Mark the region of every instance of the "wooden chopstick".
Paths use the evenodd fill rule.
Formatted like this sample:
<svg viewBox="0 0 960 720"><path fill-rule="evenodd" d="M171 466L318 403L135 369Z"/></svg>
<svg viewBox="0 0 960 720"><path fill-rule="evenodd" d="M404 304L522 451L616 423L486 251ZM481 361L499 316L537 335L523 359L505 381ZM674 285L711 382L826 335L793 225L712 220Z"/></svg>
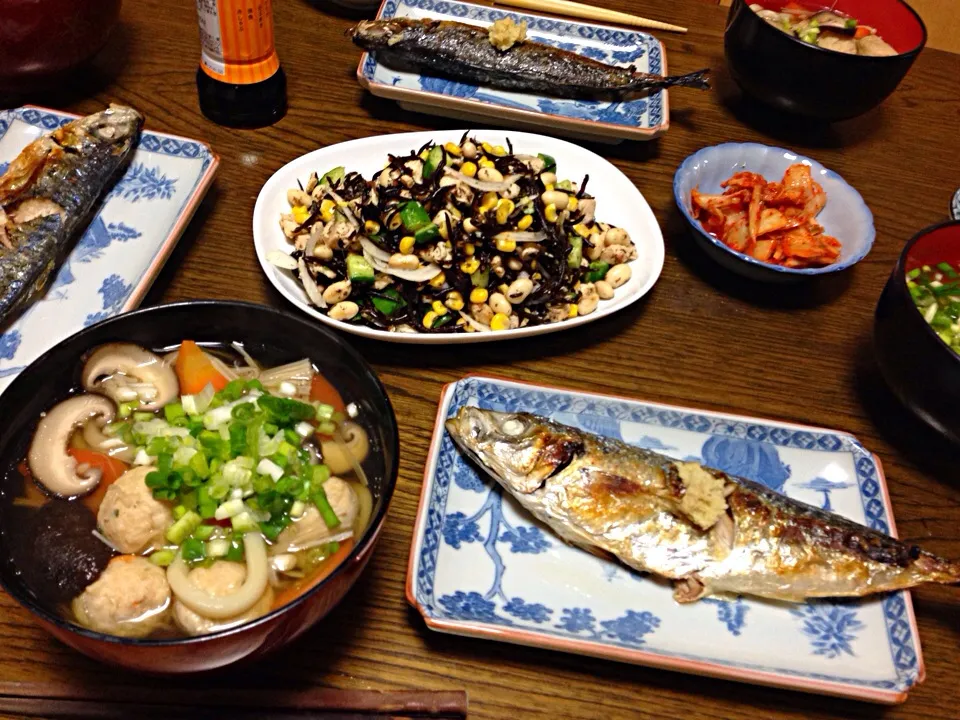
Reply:
<svg viewBox="0 0 960 720"><path fill-rule="evenodd" d="M435 718L462 720L467 719L467 697L465 691L376 691L317 688L306 690L192 690L99 686L95 687L80 684L0 682L0 712L24 714L44 717L97 718L118 719L122 718L219 717L257 718L261 720L283 720L317 718L322 720L376 718Z"/></svg>
<svg viewBox="0 0 960 720"><path fill-rule="evenodd" d="M616 23L641 28L686 33L688 28L645 18L621 12L610 10L568 0L493 0L495 4L585 19Z"/></svg>

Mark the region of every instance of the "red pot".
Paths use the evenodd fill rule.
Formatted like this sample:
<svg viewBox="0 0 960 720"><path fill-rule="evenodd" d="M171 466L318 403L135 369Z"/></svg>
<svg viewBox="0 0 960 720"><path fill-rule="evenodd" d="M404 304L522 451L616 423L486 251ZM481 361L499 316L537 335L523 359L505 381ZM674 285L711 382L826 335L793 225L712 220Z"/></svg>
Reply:
<svg viewBox="0 0 960 720"><path fill-rule="evenodd" d="M74 68L97 53L103 46L119 18L121 0L1 0L0 5L0 90L21 90L29 88L41 79Z"/></svg>

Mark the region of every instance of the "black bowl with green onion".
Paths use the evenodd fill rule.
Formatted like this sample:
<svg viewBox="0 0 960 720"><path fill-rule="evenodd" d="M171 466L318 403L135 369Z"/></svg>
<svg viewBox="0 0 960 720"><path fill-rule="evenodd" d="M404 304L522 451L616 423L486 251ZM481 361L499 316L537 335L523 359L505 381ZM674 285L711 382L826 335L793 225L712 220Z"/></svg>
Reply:
<svg viewBox="0 0 960 720"><path fill-rule="evenodd" d="M399 446L396 419L385 390L368 364L339 336L310 321L263 306L235 302L201 301L153 307L108 319L63 340L25 369L0 397L0 584L46 629L67 644L96 659L151 673L184 673L213 669L279 649L323 618L347 593L373 553L396 482ZM349 501L350 513L333 510L335 488ZM220 585L199 584L203 573L217 573Z"/></svg>
<svg viewBox="0 0 960 720"><path fill-rule="evenodd" d="M874 334L876 357L881 370L890 387L903 403L929 426L954 443L960 444L960 220L933 226L921 231L907 243L882 293L876 310Z"/></svg>

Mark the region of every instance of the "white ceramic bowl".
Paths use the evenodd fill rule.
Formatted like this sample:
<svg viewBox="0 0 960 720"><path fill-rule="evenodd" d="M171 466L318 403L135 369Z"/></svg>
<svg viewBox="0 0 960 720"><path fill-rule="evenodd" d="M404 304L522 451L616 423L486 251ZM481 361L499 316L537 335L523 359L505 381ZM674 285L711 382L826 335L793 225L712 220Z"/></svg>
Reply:
<svg viewBox="0 0 960 720"><path fill-rule="evenodd" d="M727 143L704 148L688 157L677 169L674 179L674 194L678 206L692 228L694 236L712 257L727 268L754 279L768 281L782 281L837 272L850 267L868 254L874 241L875 233L872 214L859 193L839 175L810 158L785 149L754 143ZM814 180L822 186L826 194L826 205L817 218L827 234L837 238L842 244L840 257L836 263L820 268L792 268L766 263L734 250L707 232L693 216L691 192L695 187L705 194L718 194L722 192L721 183L737 172L748 171L760 174L770 181L781 179L787 168L794 163L802 163L810 166Z"/></svg>
<svg viewBox="0 0 960 720"><path fill-rule="evenodd" d="M471 137L506 147L509 139L516 153L530 154L545 153L555 158L560 176L579 181L586 175L590 176L587 191L597 199L597 218L627 230L637 247L638 258L630 263L632 278L617 290L613 299L602 301L592 314L557 323L501 331L451 334L437 333L396 333L346 323L331 319L310 303L300 282L291 272L276 267L266 259L273 249L290 253L293 249L279 227L280 214L290 211L285 195L288 189L297 187L297 181L305 182L313 170L321 173L341 165L368 178L382 169L389 153L402 154L416 150L429 141L458 143L465 130L451 130L385 135L349 141L311 152L292 161L276 172L263 187L256 201L253 220L253 233L256 252L264 272L280 293L302 310L334 328L364 337L402 343L445 344L471 343L532 336L579 326L606 316L636 301L650 290L660 275L664 260L664 241L656 218L640 191L621 171L597 154L566 141L529 133L488 130L470 131Z"/></svg>

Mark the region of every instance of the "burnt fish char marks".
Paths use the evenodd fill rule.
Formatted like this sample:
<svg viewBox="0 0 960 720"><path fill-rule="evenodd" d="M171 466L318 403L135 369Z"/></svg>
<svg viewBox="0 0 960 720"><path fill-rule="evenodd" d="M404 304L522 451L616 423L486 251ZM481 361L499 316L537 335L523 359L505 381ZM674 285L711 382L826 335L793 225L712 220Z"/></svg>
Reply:
<svg viewBox="0 0 960 720"><path fill-rule="evenodd" d="M608 65L577 54L525 39L525 24L503 26L501 20L489 28L448 21L395 18L390 20L362 21L352 31L352 39L358 46L375 53L378 60L395 69L419 72L515 91L524 91L565 98L612 99L674 86L707 88L706 70L680 76L665 77L638 72L635 68Z"/></svg>
<svg viewBox="0 0 960 720"><path fill-rule="evenodd" d="M688 603L710 594L724 592L795 602L822 597L853 597L907 588L924 583L960 584L960 562L948 561L833 514L790 499L753 482L690 462L683 462L523 413L501 413L465 406L445 424L456 443L535 516L552 528L560 537L591 552L612 554L631 567L675 581L675 599Z"/></svg>
<svg viewBox="0 0 960 720"><path fill-rule="evenodd" d="M133 108L112 105L108 110L75 120L31 143L13 161L0 180L0 329L6 326L33 299L45 290L56 269L83 231L99 198L124 168L135 150L144 118Z"/></svg>

